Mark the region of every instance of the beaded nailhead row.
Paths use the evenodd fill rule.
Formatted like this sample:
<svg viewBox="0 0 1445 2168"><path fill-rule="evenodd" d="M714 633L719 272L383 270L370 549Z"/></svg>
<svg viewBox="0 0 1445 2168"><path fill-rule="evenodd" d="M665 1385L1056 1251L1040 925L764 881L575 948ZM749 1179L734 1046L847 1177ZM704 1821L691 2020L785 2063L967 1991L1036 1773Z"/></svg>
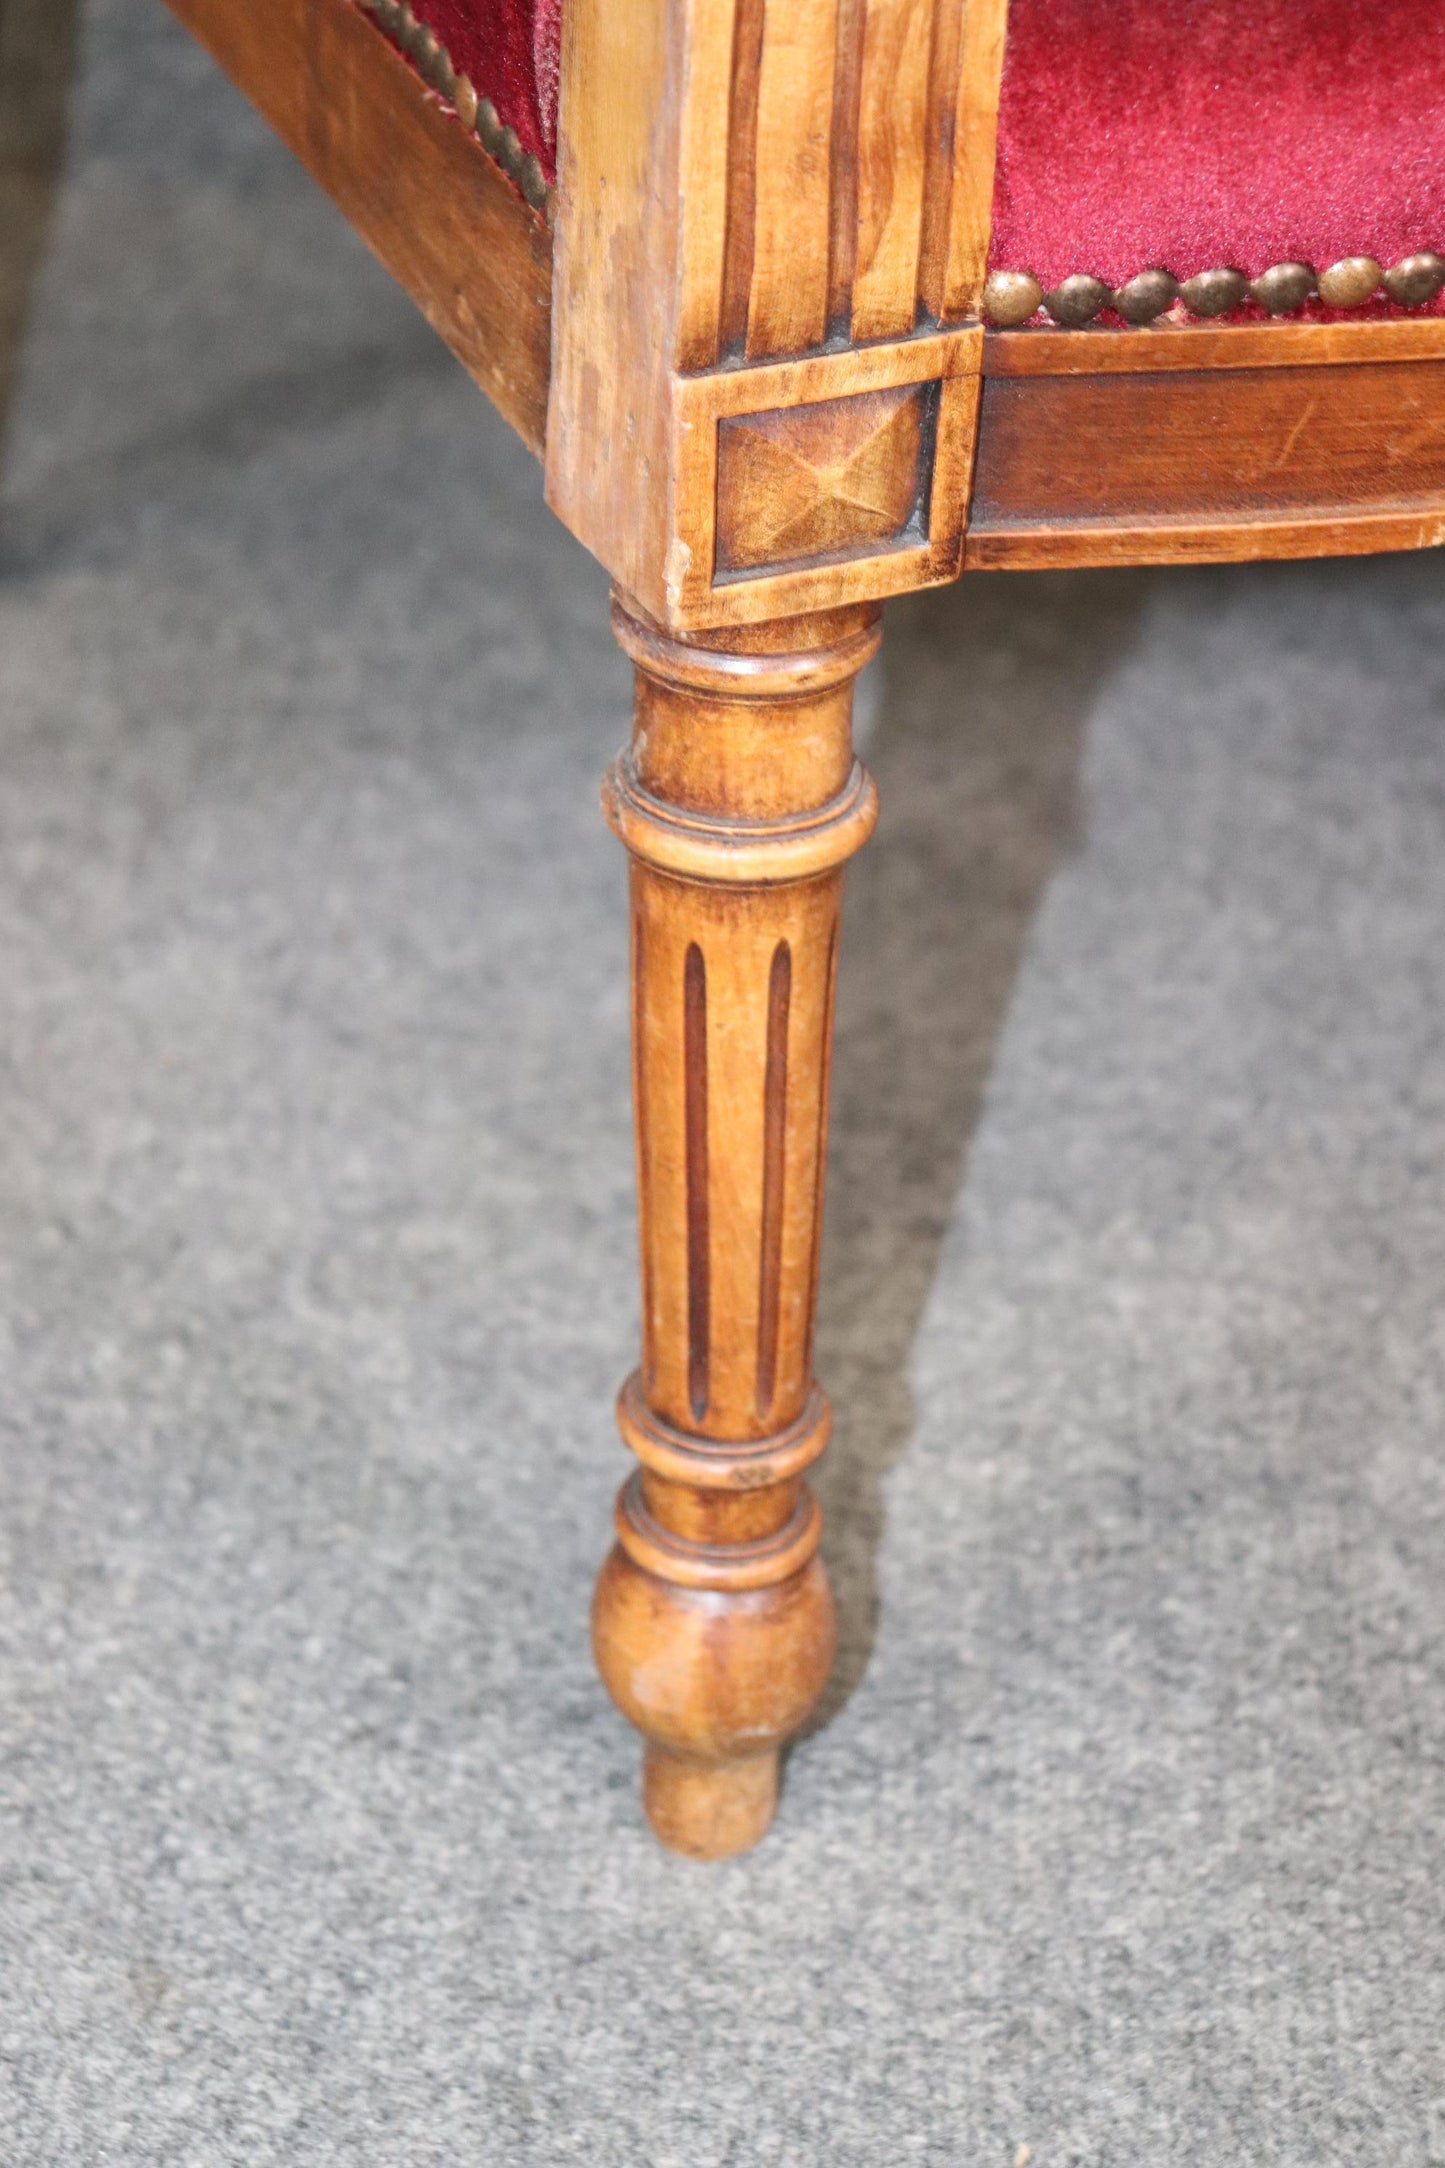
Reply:
<svg viewBox="0 0 1445 2168"><path fill-rule="evenodd" d="M1381 292L1401 306L1416 307L1431 303L1445 287L1445 259L1431 250L1406 257L1386 271L1373 256L1350 257L1320 271L1301 261L1274 265L1253 279L1235 268L1209 269L1181 282L1165 268L1144 270L1118 289L1088 274L1071 274L1049 292L1027 271L996 271L987 279L983 303L986 320L1001 327L1018 327L1043 310L1061 328L1082 328L1110 308L1132 325L1146 325L1180 305L1194 317L1213 318L1235 309L1251 298L1274 317L1290 313L1316 298L1330 307L1346 309L1362 306Z"/></svg>
<svg viewBox="0 0 1445 2168"><path fill-rule="evenodd" d="M487 151L503 169L531 207L551 219L553 194L536 154L524 152L514 128L502 123L490 98L480 96L467 76L457 70L433 29L418 20L407 0L360 0L385 31L412 58L425 82L453 107L467 131L474 131Z"/></svg>

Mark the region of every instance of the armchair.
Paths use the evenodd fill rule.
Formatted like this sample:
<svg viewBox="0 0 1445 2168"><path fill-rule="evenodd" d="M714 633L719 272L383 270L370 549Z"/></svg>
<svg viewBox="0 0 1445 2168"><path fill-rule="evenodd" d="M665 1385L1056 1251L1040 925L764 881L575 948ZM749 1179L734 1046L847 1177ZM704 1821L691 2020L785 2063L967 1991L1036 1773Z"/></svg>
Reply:
<svg viewBox="0 0 1445 2168"><path fill-rule="evenodd" d="M613 626L636 671L635 735L603 784L604 813L631 856L632 1007L644 1346L617 1413L638 1465L623 1488L593 1611L597 1659L612 1696L644 1735L644 1802L657 1835L683 1852L717 1858L755 1842L774 1813L779 1755L826 1681L835 1631L807 1470L828 1444L829 1407L811 1372L843 868L874 826L877 798L851 747L852 685L878 643L882 600L974 569L1245 559L1424 547L1445 540L1445 182L1445 13L1422 0L1175 0L595 0L170 0L393 271L542 464L548 502L613 576Z"/></svg>

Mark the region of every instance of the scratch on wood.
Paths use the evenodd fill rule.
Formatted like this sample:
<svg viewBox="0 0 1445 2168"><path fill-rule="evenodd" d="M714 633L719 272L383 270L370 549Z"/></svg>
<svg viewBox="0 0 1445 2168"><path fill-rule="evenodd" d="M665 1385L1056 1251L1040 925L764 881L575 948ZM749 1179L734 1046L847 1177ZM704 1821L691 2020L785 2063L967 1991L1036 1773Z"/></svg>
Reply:
<svg viewBox="0 0 1445 2168"><path fill-rule="evenodd" d="M1318 399L1312 397L1288 433L1283 447L1278 456L1269 465L1265 471L1271 474L1278 473L1288 465L1299 441L1318 410Z"/></svg>

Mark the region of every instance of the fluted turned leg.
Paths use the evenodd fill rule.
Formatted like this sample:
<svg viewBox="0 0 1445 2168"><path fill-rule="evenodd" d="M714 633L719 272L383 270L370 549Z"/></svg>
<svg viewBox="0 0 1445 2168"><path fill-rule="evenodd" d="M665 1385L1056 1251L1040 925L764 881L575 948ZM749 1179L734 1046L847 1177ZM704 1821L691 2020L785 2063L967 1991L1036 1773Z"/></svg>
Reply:
<svg viewBox="0 0 1445 2168"><path fill-rule="evenodd" d="M617 1542L599 1578L593 1643L608 1690L645 1739L644 1802L655 1833L670 1847L701 1857L724 1857L756 1842L774 1814L779 1750L819 1698L836 1642L832 1597L818 1553L820 1514L804 1473L827 1445L830 1411L811 1374L843 864L871 833L877 796L851 752L852 683L879 640L874 606L680 642L616 602L613 625L638 671L634 739L604 785L606 816L632 855L633 1040L643 1307L643 1361L620 1394L619 1427L640 1464L617 1500Z"/></svg>

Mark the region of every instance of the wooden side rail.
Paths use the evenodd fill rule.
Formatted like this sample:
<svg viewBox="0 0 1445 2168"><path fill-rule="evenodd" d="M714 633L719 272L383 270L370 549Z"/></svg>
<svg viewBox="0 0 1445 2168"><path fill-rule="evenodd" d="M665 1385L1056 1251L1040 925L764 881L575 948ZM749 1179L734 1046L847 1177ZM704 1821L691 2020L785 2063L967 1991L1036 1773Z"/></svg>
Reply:
<svg viewBox="0 0 1445 2168"><path fill-rule="evenodd" d="M1435 318L1376 322L990 334L985 341L984 390L965 561L973 568L1001 568L1301 557L1426 547L1445 542L1445 321Z"/></svg>
<svg viewBox="0 0 1445 2168"><path fill-rule="evenodd" d="M540 456L545 441L551 346L552 238L544 219L529 207L478 142L427 87L354 0L167 0L174 13L200 40L337 205L534 453Z"/></svg>

